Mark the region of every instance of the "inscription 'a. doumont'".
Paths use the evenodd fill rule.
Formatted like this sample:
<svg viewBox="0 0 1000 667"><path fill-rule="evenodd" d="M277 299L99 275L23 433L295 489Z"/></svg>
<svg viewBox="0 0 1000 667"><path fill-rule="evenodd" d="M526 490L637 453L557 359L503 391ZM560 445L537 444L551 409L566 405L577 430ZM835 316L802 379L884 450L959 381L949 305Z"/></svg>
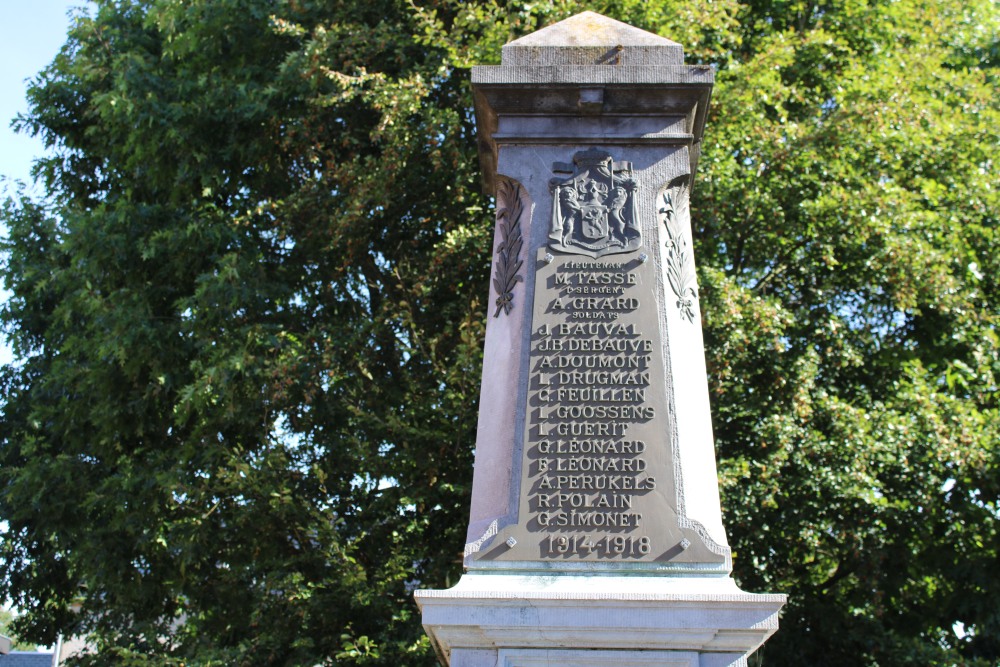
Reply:
<svg viewBox="0 0 1000 667"><path fill-rule="evenodd" d="M539 363L538 368L543 370L547 369L582 368L592 369L599 368L642 368L644 364L644 357L623 355L615 356L572 355L573 356L543 357Z"/></svg>

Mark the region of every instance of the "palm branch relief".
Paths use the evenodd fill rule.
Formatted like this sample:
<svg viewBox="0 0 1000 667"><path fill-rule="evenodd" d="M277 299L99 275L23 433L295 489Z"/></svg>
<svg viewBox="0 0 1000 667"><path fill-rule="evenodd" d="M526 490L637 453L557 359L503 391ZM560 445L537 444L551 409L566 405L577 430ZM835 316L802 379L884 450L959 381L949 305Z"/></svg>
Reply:
<svg viewBox="0 0 1000 667"><path fill-rule="evenodd" d="M664 192L662 205L659 211L667 233L667 240L665 244L667 251L666 255L667 275L670 286L677 298L677 306L680 310L682 317L690 322L694 322L694 307L697 300L696 279L693 261L688 243L677 217L670 194Z"/></svg>
<svg viewBox="0 0 1000 667"><path fill-rule="evenodd" d="M496 301L497 309L493 317L498 317L501 311L509 315L513 307L513 290L517 282L524 281L518 273L523 263L519 256L522 246L521 218L523 214L523 207L520 184L504 179L497 186L497 218L501 239L497 251L496 270L493 281L498 297Z"/></svg>

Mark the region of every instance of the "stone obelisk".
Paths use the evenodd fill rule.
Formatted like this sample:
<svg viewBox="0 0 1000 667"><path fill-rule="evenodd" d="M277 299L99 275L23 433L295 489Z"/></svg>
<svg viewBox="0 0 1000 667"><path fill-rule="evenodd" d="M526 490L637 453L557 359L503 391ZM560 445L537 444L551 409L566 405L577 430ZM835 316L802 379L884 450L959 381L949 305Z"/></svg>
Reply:
<svg viewBox="0 0 1000 667"><path fill-rule="evenodd" d="M681 45L588 11L505 45L500 66L474 67L473 76L483 185L497 205L490 317L487 328L471 514L465 557L466 573L453 589L417 591L425 627L443 664L459 667L560 665L572 667L662 665L696 667L739 665L775 631L784 596L742 593L731 577L731 558L721 516L688 204L714 78L710 67L684 65Z"/></svg>

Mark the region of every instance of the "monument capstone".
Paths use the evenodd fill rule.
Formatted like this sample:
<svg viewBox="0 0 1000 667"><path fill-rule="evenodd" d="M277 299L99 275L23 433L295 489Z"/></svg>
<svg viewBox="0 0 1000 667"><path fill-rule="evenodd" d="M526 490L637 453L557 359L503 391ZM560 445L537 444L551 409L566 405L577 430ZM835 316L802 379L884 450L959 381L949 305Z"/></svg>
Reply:
<svg viewBox="0 0 1000 667"><path fill-rule="evenodd" d="M684 65L681 45L588 11L505 45L500 66L474 67L473 79L484 189L497 198L490 320L487 325L470 524L464 554L466 573L453 589L416 591L425 627L443 664L453 667L645 665L700 667L739 665L775 631L784 596L742 593L731 577L731 555L721 517L688 206L713 80L711 67Z"/></svg>

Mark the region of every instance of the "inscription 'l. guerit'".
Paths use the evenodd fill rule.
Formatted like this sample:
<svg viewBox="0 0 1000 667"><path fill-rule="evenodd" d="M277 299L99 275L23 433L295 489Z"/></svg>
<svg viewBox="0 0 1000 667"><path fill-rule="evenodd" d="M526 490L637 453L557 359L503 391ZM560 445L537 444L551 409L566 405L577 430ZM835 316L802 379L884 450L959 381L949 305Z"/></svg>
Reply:
<svg viewBox="0 0 1000 667"><path fill-rule="evenodd" d="M563 179L555 178L550 181L553 197L552 217L549 238L549 248L565 253L585 255L594 258L633 251L641 246L642 240L637 221L635 194L638 186L630 162L615 162L609 153L596 149L591 149L574 154L573 165L557 162L552 169L557 173L570 173L571 177Z"/></svg>

